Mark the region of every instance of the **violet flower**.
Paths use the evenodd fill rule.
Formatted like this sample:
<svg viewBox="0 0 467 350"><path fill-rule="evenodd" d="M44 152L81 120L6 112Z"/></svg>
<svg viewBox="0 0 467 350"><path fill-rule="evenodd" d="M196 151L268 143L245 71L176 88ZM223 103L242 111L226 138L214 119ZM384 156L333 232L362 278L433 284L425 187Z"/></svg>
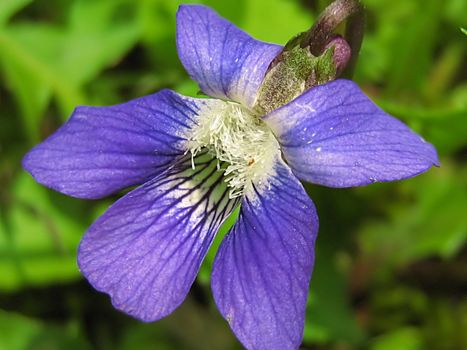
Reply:
<svg viewBox="0 0 467 350"><path fill-rule="evenodd" d="M79 246L78 261L82 273L96 289L109 294L115 307L142 321L156 321L173 312L184 300L219 227L240 203L241 207L238 220L221 244L215 260L212 275L212 290L216 304L238 338L247 349L297 349L302 339L308 290L313 264L318 222L315 207L299 180L332 187L347 187L403 179L422 173L438 162L435 149L402 123L384 112L368 99L353 82L339 79L310 89L290 102L265 114L257 106L258 94L270 63L281 52L282 46L257 41L206 7L183 5L177 15L177 45L180 58L187 71L211 99L185 97L168 90L110 107L78 107L66 124L25 156L23 165L37 181L53 189L75 197L91 199L101 198L131 186L140 185L113 204L87 231Z"/></svg>

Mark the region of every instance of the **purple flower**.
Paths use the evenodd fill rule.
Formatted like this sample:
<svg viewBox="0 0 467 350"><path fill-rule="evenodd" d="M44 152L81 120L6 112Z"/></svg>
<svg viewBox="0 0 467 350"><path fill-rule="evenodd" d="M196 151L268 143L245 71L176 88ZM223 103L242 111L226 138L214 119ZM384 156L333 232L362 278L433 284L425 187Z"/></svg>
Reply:
<svg viewBox="0 0 467 350"><path fill-rule="evenodd" d="M223 241L215 259L212 275L212 289L217 306L241 342L249 349L293 349L301 345L307 296L314 258L314 246L318 228L316 211L299 180L332 187L348 187L402 179L420 174L438 163L435 149L402 123L384 112L368 99L353 82L338 80L312 88L279 108L263 115L256 105L259 90L271 61L281 52L282 46L257 41L204 6L180 6L177 16L177 47L182 64L210 99L185 97L168 90L110 107L78 107L64 126L25 156L23 165L37 181L51 188L74 197L96 199L142 183L112 205L87 231L79 246L78 261L81 271L96 289L109 294L115 307L143 321L159 320L174 311L184 300L219 227L237 206L241 205L238 221Z"/></svg>

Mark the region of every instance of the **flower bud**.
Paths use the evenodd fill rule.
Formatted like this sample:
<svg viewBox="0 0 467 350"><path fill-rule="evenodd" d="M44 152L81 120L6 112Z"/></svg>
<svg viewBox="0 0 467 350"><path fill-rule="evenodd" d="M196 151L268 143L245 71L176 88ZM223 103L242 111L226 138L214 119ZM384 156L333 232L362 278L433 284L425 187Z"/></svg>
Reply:
<svg viewBox="0 0 467 350"><path fill-rule="evenodd" d="M334 48L333 53L333 60L335 64L336 70L336 76L339 76L343 72L347 65L351 57L352 53L351 47L343 37L339 35L335 35L334 37L330 39L328 43L325 45L324 52L330 48Z"/></svg>

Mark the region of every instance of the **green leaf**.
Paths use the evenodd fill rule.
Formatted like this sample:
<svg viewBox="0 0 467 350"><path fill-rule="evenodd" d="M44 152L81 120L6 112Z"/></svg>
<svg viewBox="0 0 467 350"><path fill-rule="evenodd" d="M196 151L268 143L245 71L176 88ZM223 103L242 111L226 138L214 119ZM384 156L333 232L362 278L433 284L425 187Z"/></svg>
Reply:
<svg viewBox="0 0 467 350"><path fill-rule="evenodd" d="M461 87L452 94L452 107L448 108L429 108L413 107L406 105L396 103L392 103L384 100L378 100L378 104L388 113L402 119L418 132L422 134L427 141L434 144L440 154L445 154L457 151L467 145L467 140L465 136L467 133L467 106L466 102L467 90L467 86ZM458 102L454 101L457 97Z"/></svg>
<svg viewBox="0 0 467 350"><path fill-rule="evenodd" d="M449 258L457 254L462 248L467 240L467 222L464 217L467 210L467 185L466 180L467 168L455 169L446 160L439 169L431 169L427 174L403 183L400 188L404 190L407 201L387 203L387 217L368 223L361 229L360 238L360 245L365 254L372 256L385 267L390 269L423 258L434 256Z"/></svg>
<svg viewBox="0 0 467 350"><path fill-rule="evenodd" d="M364 334L360 327L356 323L355 315L353 314L347 294L347 284L345 276L337 267L337 263L336 252L333 247L333 242L322 237L317 242L315 266L312 277L310 294L308 300L304 337L305 342L321 343L338 342L344 342L348 344L358 344L364 340Z"/></svg>
<svg viewBox="0 0 467 350"><path fill-rule="evenodd" d="M62 56L59 68L66 75L66 79L79 86L92 80L103 69L118 62L135 44L139 38L141 30L133 7L129 6L126 1L120 0L116 1L77 1L73 3L69 20L69 31L62 49ZM115 16L122 11L127 15L121 19ZM92 18L92 21L86 21L85 18Z"/></svg>
<svg viewBox="0 0 467 350"><path fill-rule="evenodd" d="M131 11L125 10L124 1L104 2L97 2L81 0L73 3L67 25L23 22L0 29L0 63L9 85L15 96L22 113L29 138L35 143L39 140L39 132L43 114L52 96L56 98L62 115L65 120L75 106L86 102L83 86L94 79L103 69L118 62L138 41L140 31L135 15L131 15ZM116 16L119 11L125 11L129 13L123 20Z"/></svg>
<svg viewBox="0 0 467 350"><path fill-rule="evenodd" d="M90 349L89 345L80 337L76 333L72 327L46 325L39 321L16 314L7 312L0 310L0 349L11 350L53 350L66 349L73 350Z"/></svg>
<svg viewBox="0 0 467 350"><path fill-rule="evenodd" d="M0 27L6 23L9 19L12 16L33 1L31 0L2 0L0 3Z"/></svg>
<svg viewBox="0 0 467 350"><path fill-rule="evenodd" d="M421 6L424 11L418 11L417 17L410 15L410 20L408 20L404 26L404 31L399 31L399 35L394 43L392 55L393 58L390 64L386 91L390 94L400 93L402 91L409 91L417 88L426 75L432 62L433 52L438 34L441 29L441 24L440 17L443 9L444 1L436 0L427 0L420 4L414 3L414 11L419 10Z"/></svg>
<svg viewBox="0 0 467 350"><path fill-rule="evenodd" d="M413 350L419 350L424 349L421 332L417 328L411 327L397 329L391 332L378 337L373 341L371 346L371 350L392 350L396 349Z"/></svg>
<svg viewBox="0 0 467 350"><path fill-rule="evenodd" d="M26 25L20 27L0 29L0 62L9 84L15 95L31 140L36 143L39 139L39 127L43 113L48 104L52 93L56 96L64 113L69 113L75 105L85 100L82 93L77 87L68 84L62 73L57 68L54 57L58 56L60 43L64 41L63 35L56 29L49 26L41 26L37 25L33 27Z"/></svg>
<svg viewBox="0 0 467 350"><path fill-rule="evenodd" d="M235 23L241 23L242 18L245 14L246 8L246 4L249 0L226 1L209 0L204 0L203 3L208 6L216 10L221 16L226 18Z"/></svg>
<svg viewBox="0 0 467 350"><path fill-rule="evenodd" d="M449 22L447 22L455 27L460 27L460 26L464 27L467 23L467 19L466 15L467 11L467 2L463 0L447 0L445 6L445 15Z"/></svg>
<svg viewBox="0 0 467 350"><path fill-rule="evenodd" d="M88 210L89 205L84 202L62 196L51 192L35 183L29 175L23 172L12 186L10 204L1 218L0 235L0 290L12 290L31 285L43 285L76 279L80 276L76 263L76 252L79 241L87 226L90 222Z"/></svg>
<svg viewBox="0 0 467 350"><path fill-rule="evenodd" d="M245 4L245 12L243 20L240 24L241 28L246 31L251 35L261 40L280 44L284 44L291 38L297 34L306 31L313 23L314 19L314 15L309 9L305 9L299 2L278 0L258 0L254 1L247 1Z"/></svg>

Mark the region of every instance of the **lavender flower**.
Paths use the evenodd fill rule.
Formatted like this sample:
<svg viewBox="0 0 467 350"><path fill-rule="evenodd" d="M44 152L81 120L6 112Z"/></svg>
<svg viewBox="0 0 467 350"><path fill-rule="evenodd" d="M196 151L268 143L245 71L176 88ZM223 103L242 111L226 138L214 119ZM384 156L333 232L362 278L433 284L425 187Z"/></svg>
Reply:
<svg viewBox="0 0 467 350"><path fill-rule="evenodd" d="M316 211L299 180L332 187L348 187L402 179L420 174L438 163L435 149L402 123L385 113L369 100L353 82L337 80L302 91L290 102L284 101L279 108L268 108L267 100L259 107L258 101L269 64L283 50L281 46L256 41L205 6L180 6L177 16L177 45L180 58L187 71L211 99L185 97L168 90L110 107L78 107L65 125L26 155L23 165L37 181L53 189L75 197L93 199L104 197L128 187L141 184L112 205L87 231L79 246L78 261L81 271L96 289L109 294L115 307L143 321L159 320L174 311L184 300L219 227L237 206L241 205L238 221L222 242L214 263L212 275L212 290L217 306L240 341L249 349L296 349L302 341L307 294L314 260L314 246L318 228Z"/></svg>

